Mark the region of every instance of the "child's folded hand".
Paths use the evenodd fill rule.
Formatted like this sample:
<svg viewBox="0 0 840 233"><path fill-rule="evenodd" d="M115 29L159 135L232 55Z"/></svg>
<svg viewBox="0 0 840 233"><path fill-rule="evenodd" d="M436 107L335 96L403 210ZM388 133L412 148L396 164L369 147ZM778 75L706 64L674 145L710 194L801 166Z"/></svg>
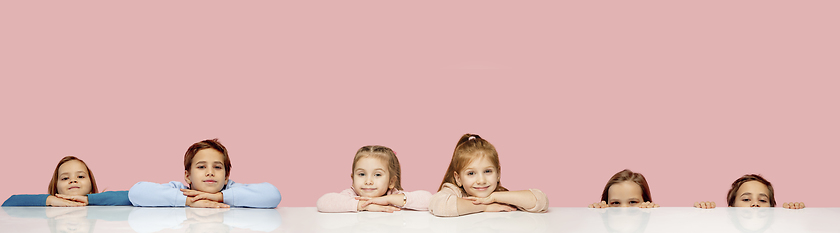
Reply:
<svg viewBox="0 0 840 233"><path fill-rule="evenodd" d="M492 204L488 204L485 209L485 212L508 212L517 211L515 210L517 209L512 206L504 204L494 203L490 203Z"/></svg>
<svg viewBox="0 0 840 233"><path fill-rule="evenodd" d="M194 201L203 200L207 200L221 203L224 202L223 193L221 192L213 193L209 193L196 190L182 189L181 190L184 195L189 197L191 197L187 199L192 199L193 203Z"/></svg>
<svg viewBox="0 0 840 233"><path fill-rule="evenodd" d="M212 201L208 200L200 200L192 202L191 203L188 199L188 206L192 207L193 208L229 208L230 206L226 204Z"/></svg>
<svg viewBox="0 0 840 233"><path fill-rule="evenodd" d="M87 196L83 195L80 196L76 195L72 195L56 194L55 196L62 199L78 202L83 203L86 205L88 204L88 200Z"/></svg>
<svg viewBox="0 0 840 233"><path fill-rule="evenodd" d="M496 201L492 192L490 195L484 198L472 197L463 197L463 199L470 200L475 205L482 205L480 204L488 205L496 202Z"/></svg>
<svg viewBox="0 0 840 233"><path fill-rule="evenodd" d="M365 206L361 206L362 202L360 202L360 206L359 211L381 212L393 213L395 211L400 211L400 208L394 206L386 205L382 205L369 203Z"/></svg>
<svg viewBox="0 0 840 233"><path fill-rule="evenodd" d="M53 196L49 196L47 199L46 204L47 206L62 207L79 207L88 205L86 203L78 202L60 198Z"/></svg>
<svg viewBox="0 0 840 233"><path fill-rule="evenodd" d="M390 196L384 196L382 197L371 198L369 197L355 197L355 199L360 201L358 205L358 211L386 212L390 213L401 210L399 207L392 206L388 199Z"/></svg>
<svg viewBox="0 0 840 233"><path fill-rule="evenodd" d="M375 204L385 206L391 205L391 203L388 199L388 196L385 196L381 197L372 198L368 197L356 197L355 199L360 201L360 205L361 207L365 207L370 204Z"/></svg>

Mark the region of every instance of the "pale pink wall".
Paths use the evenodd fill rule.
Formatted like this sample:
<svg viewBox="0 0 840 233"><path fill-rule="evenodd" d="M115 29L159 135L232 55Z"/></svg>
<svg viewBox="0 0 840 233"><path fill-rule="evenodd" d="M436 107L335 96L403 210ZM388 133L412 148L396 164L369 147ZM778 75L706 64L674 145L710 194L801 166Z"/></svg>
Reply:
<svg viewBox="0 0 840 233"><path fill-rule="evenodd" d="M191 142L217 137L231 150L233 179L238 182L272 182L283 194L282 206L313 206L320 195L348 188L351 158L358 147L373 143L395 148L402 163L405 189L436 191L459 135L469 132L481 134L500 150L504 185L511 189L542 188L554 207L584 206L597 200L608 177L626 167L645 174L652 186L653 198L663 206L689 206L695 201L707 200L725 204L724 194L733 180L745 173L763 173L776 186L778 201L803 201L812 207L839 207L827 194L840 192L838 186L831 184L838 162L840 71L837 1L706 1L682 4L672 1L618 2L581 1L572 3L520 2L515 3L446 1L408 3L357 1L213 1L97 1L71 2L3 1L0 5L0 105L0 137L6 178L0 190L0 199L16 193L44 193L56 161L65 155L80 155L94 170L101 188L124 191L137 181L164 182L183 179L182 155Z"/></svg>

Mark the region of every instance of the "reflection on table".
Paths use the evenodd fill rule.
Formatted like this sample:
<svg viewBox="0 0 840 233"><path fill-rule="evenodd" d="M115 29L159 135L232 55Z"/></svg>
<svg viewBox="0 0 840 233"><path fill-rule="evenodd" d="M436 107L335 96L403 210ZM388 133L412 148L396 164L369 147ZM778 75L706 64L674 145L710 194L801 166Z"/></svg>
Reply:
<svg viewBox="0 0 840 233"><path fill-rule="evenodd" d="M256 231L269 232L279 227L282 221L279 214L276 209L266 209L224 208L220 209L200 208L135 208L131 212L128 218L128 223L135 232L146 233L157 232L166 229L183 229L183 232L231 232L232 229L238 228Z"/></svg>
<svg viewBox="0 0 840 233"><path fill-rule="evenodd" d="M761 233L767 231L773 223L775 211L771 208L728 208L728 214L735 228L744 233Z"/></svg>
<svg viewBox="0 0 840 233"><path fill-rule="evenodd" d="M649 221L651 209L631 208L609 208L599 211L603 222L604 227L608 232L615 233L639 233L644 232Z"/></svg>
<svg viewBox="0 0 840 233"><path fill-rule="evenodd" d="M615 233L650 232L711 232L744 233L809 232L840 232L840 224L835 224L840 217L840 208L809 208L798 210L778 208L731 208L699 209L691 207L665 207L653 209L623 208L592 209L588 208L549 208L548 213L529 213L520 211L503 213L479 213L456 217L436 217L425 211L399 211L395 213L320 213L313 207L282 207L274 209L231 208L227 209L113 207L90 206L86 207L3 207L0 213L0 232L233 232L435 232L444 233L467 232L601 232Z"/></svg>
<svg viewBox="0 0 840 233"><path fill-rule="evenodd" d="M112 221L126 221L130 208L122 208L102 209L95 211L89 211L88 207L17 207L13 208L3 207L4 212L13 218L30 220L39 219L46 219L46 227L51 232L84 233L93 232L96 224L97 220Z"/></svg>

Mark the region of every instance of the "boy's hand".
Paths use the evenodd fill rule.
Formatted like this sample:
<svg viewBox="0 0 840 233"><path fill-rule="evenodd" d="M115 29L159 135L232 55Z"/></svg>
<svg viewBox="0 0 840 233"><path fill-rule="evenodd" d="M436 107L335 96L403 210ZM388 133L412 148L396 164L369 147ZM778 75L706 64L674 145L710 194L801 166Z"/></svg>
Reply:
<svg viewBox="0 0 840 233"><path fill-rule="evenodd" d="M83 203L86 205L89 204L88 199L89 198L85 195L80 196L72 195L56 194L55 196L62 199L78 202Z"/></svg>
<svg viewBox="0 0 840 233"><path fill-rule="evenodd" d="M187 205L193 208L229 208L230 206L226 204L208 200L200 200L192 202L191 202L188 197L187 204Z"/></svg>
<svg viewBox="0 0 840 233"><path fill-rule="evenodd" d="M65 207L79 207L88 205L86 203L78 202L60 198L55 196L50 195L52 196L48 196L46 202L46 206Z"/></svg>
<svg viewBox="0 0 840 233"><path fill-rule="evenodd" d="M715 208L716 206L715 202L695 202L694 207L698 208L707 209Z"/></svg>
<svg viewBox="0 0 840 233"><path fill-rule="evenodd" d="M207 200L222 203L224 202L223 196L222 192L213 193L209 193L196 190L182 189L181 190L184 195L189 197L188 202L191 198L193 202L200 200Z"/></svg>
<svg viewBox="0 0 840 233"><path fill-rule="evenodd" d="M513 207L509 205L496 203L492 203L488 205L487 204L484 212L509 212L516 211L516 208Z"/></svg>
<svg viewBox="0 0 840 233"><path fill-rule="evenodd" d="M607 201L602 201L600 202L591 204L587 207L592 208L607 208L610 206L605 202Z"/></svg>

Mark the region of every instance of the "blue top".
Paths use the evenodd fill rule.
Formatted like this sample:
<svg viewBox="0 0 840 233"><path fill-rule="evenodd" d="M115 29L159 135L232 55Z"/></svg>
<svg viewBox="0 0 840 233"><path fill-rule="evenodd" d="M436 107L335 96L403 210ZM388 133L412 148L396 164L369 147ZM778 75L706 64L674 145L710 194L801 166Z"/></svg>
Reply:
<svg viewBox="0 0 840 233"><path fill-rule="evenodd" d="M180 189L189 189L183 183L175 181L163 184L159 184L150 182L140 182L134 185L129 191L128 197L133 205L139 207L185 207L187 198ZM281 196L276 187L269 183L247 184L236 183L229 179L228 182L221 191L223 195L223 202L231 206L240 207L267 208L275 208L281 200Z"/></svg>
<svg viewBox="0 0 840 233"><path fill-rule="evenodd" d="M92 194L88 194L88 205L115 206L131 205L132 204L129 200L129 191L107 191L105 192ZM46 206L46 199L51 195L47 194L23 194L19 195L13 195L2 204L2 206Z"/></svg>

